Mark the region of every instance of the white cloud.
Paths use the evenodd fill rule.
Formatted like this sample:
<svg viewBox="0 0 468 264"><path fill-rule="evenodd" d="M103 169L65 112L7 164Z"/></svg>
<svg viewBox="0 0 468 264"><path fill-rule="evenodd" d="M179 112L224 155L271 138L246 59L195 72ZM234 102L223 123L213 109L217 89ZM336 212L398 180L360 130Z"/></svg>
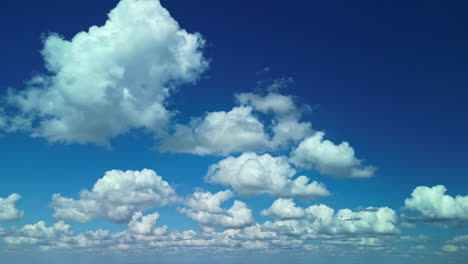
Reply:
<svg viewBox="0 0 468 264"><path fill-rule="evenodd" d="M342 209L336 212L331 208L323 204L311 206L303 209L295 206L293 202L275 201L275 203L281 204L283 208L278 208L274 205L265 211L265 214L279 219L296 218L287 220L278 220L274 222L266 222L263 226L267 229L295 236L307 236L312 238L322 234L329 235L336 235L351 234L355 235L368 234L394 234L399 232L396 226L397 218L396 213L391 209L386 207L378 208L369 208L369 210L354 212L349 209Z"/></svg>
<svg viewBox="0 0 468 264"><path fill-rule="evenodd" d="M234 108L228 112L221 111L208 113L203 119L201 118L194 119L188 126L182 125L177 125L175 133L171 136L164 139L161 146L161 150L166 151L191 153L195 154L204 155L214 154L215 155L226 155L233 153L247 151L263 151L268 143L268 136L265 134L263 125L256 117L252 115L252 107L239 106Z"/></svg>
<svg viewBox="0 0 468 264"><path fill-rule="evenodd" d="M7 98L10 105L17 108L19 115L9 118L8 130L24 130L30 132L35 137L42 137L52 142L58 141L67 142L107 144L109 138L125 133L133 128L143 128L162 135L172 114L166 108L166 99L178 84L194 82L207 67L207 62L200 51L205 42L199 34L191 34L182 29L165 8L161 6L158 0L123 0L109 13L109 17L104 26L92 26L88 31L78 33L69 41L56 34L49 35L45 40L42 52L49 74L35 76L23 91L10 91Z"/></svg>
<svg viewBox="0 0 468 264"><path fill-rule="evenodd" d="M459 247L452 244L447 244L443 246L442 249L443 251L450 252L450 253L457 252L459 249Z"/></svg>
<svg viewBox="0 0 468 264"><path fill-rule="evenodd" d="M362 162L355 157L355 152L348 142L342 142L339 146L328 140L322 140L325 134L322 132L317 132L312 136L307 138L300 143L296 149L294 149L291 155L291 160L296 166L309 169L314 168L323 174L344 178L365 178L373 176L375 169L373 166L361 166Z"/></svg>
<svg viewBox="0 0 468 264"><path fill-rule="evenodd" d="M455 197L444 194L448 190L442 185L438 185L433 187L419 186L413 190L411 197L405 200L405 208L412 211L417 215L413 218L410 217L410 220L417 220L434 222L435 221L468 221L468 196L463 196L459 195Z"/></svg>
<svg viewBox="0 0 468 264"><path fill-rule="evenodd" d="M157 235L161 235L167 233L167 226L160 227L156 228L156 223L160 216L157 212L148 215L144 215L140 212L135 212L133 216L132 215L132 220L128 224L128 231L132 233L143 235L151 235L149 234Z"/></svg>
<svg viewBox="0 0 468 264"><path fill-rule="evenodd" d="M69 236L73 234L70 225L66 224L62 221L60 221L49 227L47 227L44 221L40 221L35 224L29 225L29 224L24 226L18 230L15 230L14 234L11 234L5 237L4 240L7 244L18 245L27 244L32 245L39 244L44 242L44 240L51 241L57 241L65 236Z"/></svg>
<svg viewBox="0 0 468 264"><path fill-rule="evenodd" d="M179 211L186 214L190 218L205 226L217 226L225 228L240 228L251 225L255 222L252 217L252 211L248 208L246 204L240 201L236 200L230 209L223 209L219 206L228 199L232 198L233 194L231 191L227 190L213 194L209 192L195 192L189 200L185 204L190 208L180 208Z"/></svg>
<svg viewBox="0 0 468 264"><path fill-rule="evenodd" d="M309 182L309 178L302 176L292 179L296 172L289 164L285 157L273 157L269 154L259 155L252 153L245 153L238 157L228 157L215 164L211 165L206 176L206 180L211 183L217 183L226 186L232 187L239 195L244 196L256 195L264 193L279 197L300 197L304 199L315 199L319 197L328 196L330 192L320 183L314 182Z"/></svg>
<svg viewBox="0 0 468 264"><path fill-rule="evenodd" d="M273 218L282 220L287 219L303 218L306 215L305 210L299 207L296 207L296 205L292 199L286 199L280 198L273 202L273 204L267 209L261 211L262 216L268 216L273 217Z"/></svg>
<svg viewBox="0 0 468 264"><path fill-rule="evenodd" d="M226 156L233 153L250 152L262 152L284 148L288 148L290 144L295 143L312 134L311 124L307 122L300 122L301 112L296 105L292 97L269 92L266 96L250 93L236 94L236 100L240 105L227 112L223 111L207 113L204 117L194 119L187 125L176 125L174 134L162 140L161 150L174 152L191 153L201 155L217 155ZM268 121L267 126L263 123L257 114L263 114Z"/></svg>
<svg viewBox="0 0 468 264"><path fill-rule="evenodd" d="M13 221L18 220L22 218L24 214L24 212L17 209L15 204L17 203L15 202L21 198L20 194L14 193L5 198L0 198L0 222L3 221Z"/></svg>
<svg viewBox="0 0 468 264"><path fill-rule="evenodd" d="M79 222L88 222L97 217L102 217L114 222L127 222L131 219L135 212L148 209L159 206L163 206L177 202L178 198L175 191L171 186L152 170L145 169L141 171L127 171L125 172L117 170L107 171L103 178L98 180L91 191L85 190L80 192L80 199L76 200L69 198L63 197L59 194L54 194L52 198L51 207L55 210L54 217Z"/></svg>
<svg viewBox="0 0 468 264"><path fill-rule="evenodd" d="M291 96L287 96L275 93L270 93L264 96L258 94L250 93L241 93L235 95L236 99L240 104L245 105L250 105L260 112L265 113L272 112L280 116L290 115L292 113L297 114L297 108Z"/></svg>

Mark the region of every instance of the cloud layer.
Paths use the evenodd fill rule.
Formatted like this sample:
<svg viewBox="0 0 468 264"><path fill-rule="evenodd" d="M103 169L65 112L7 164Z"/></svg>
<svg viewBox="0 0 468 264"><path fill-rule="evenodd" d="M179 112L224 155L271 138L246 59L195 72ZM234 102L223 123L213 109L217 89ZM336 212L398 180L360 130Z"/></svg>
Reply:
<svg viewBox="0 0 468 264"><path fill-rule="evenodd" d="M78 33L69 41L56 34L49 35L45 40L42 52L49 74L35 76L24 90L16 91L11 90L7 98L9 105L16 109L17 114L7 120L7 131L20 130L28 132L33 136L45 138L49 141L108 144L108 139L126 132L133 128L143 128L159 135L163 135L172 114L166 108L166 99L178 84L194 82L207 67L207 63L201 52L204 42L200 34L191 34L180 28L178 24L157 0L122 0L109 14L105 26L92 26L88 31Z"/></svg>

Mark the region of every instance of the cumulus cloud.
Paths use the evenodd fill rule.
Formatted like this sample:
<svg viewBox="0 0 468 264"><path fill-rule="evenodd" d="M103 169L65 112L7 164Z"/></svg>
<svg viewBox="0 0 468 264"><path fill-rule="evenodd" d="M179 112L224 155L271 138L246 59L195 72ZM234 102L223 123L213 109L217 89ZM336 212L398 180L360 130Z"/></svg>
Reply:
<svg viewBox="0 0 468 264"><path fill-rule="evenodd" d="M334 209L322 204L318 205L313 205L307 208L302 208L296 207L294 203L290 201L279 200L274 202L272 206L264 211L264 214L271 216L278 220L274 222L267 222L263 225L265 229L273 230L295 236L306 236L313 237L319 235L337 235L350 234L354 235L371 234L395 234L399 232L396 226L397 218L396 214L392 209L385 207L354 212L349 209L341 209L335 213ZM280 209L278 205L282 206Z"/></svg>
<svg viewBox="0 0 468 264"><path fill-rule="evenodd" d="M233 197L233 193L228 190L213 194L209 192L195 192L189 200L185 204L190 208L180 208L179 211L186 214L190 218L205 226L216 226L226 228L240 228L251 225L255 222L252 217L252 211L248 208L246 204L240 201L236 200L230 209L223 209L219 206L229 199Z"/></svg>
<svg viewBox="0 0 468 264"><path fill-rule="evenodd" d="M312 134L311 124L307 122L300 122L301 111L295 103L292 97L275 93L270 93L263 95L248 93L235 94L236 100L240 105L229 111L209 112L203 117L195 118L187 125L177 125L172 135L162 140L161 150L173 152L191 153L201 155L215 155L226 156L233 153L250 152L262 152L286 148ZM260 118L258 114L263 114L268 123L266 123Z"/></svg>
<svg viewBox="0 0 468 264"><path fill-rule="evenodd" d="M72 235L71 226L60 221L49 227L47 227L45 221L40 221L35 224L30 224L26 225L10 234L3 239L7 244L14 245L35 245L43 243L45 241L57 241L64 237Z"/></svg>
<svg viewBox="0 0 468 264"><path fill-rule="evenodd" d="M49 74L35 76L24 90L16 91L11 90L7 97L8 104L15 109L16 114L8 118L6 126L8 131L19 130L30 132L33 137L42 137L52 142L60 141L66 142L108 144L108 138L125 133L133 128L142 128L162 136L172 114L166 107L166 100L178 84L194 82L207 67L207 63L201 51L205 42L199 34L191 34L182 29L158 0L123 0L109 13L107 22L102 26L92 26L89 30L78 33L69 41L56 34L51 34L45 39L42 54Z"/></svg>
<svg viewBox="0 0 468 264"><path fill-rule="evenodd" d="M240 196L247 196L263 194L267 194L278 197L299 197L309 200L330 195L324 185L315 181L310 182L310 179L304 176L300 176L293 179L296 172L289 164L285 157L273 157L269 154L259 155L252 153L245 153L237 157L228 157L215 164L211 165L206 176L206 180L211 183L217 183L226 186L231 186Z"/></svg>
<svg viewBox="0 0 468 264"><path fill-rule="evenodd" d="M252 107L242 106L233 108L230 112L221 111L208 113L204 118L196 118L188 125L177 125L173 135L163 140L160 150L167 151L189 153L204 155L212 154L219 155L226 155L233 153L247 151L263 151L268 143L268 137L265 133L263 124L252 114Z"/></svg>
<svg viewBox="0 0 468 264"><path fill-rule="evenodd" d="M291 155L291 160L296 166L308 169L313 168L324 174L342 178L365 178L373 176L376 169L372 166L362 166L362 162L355 157L355 152L348 142L342 142L341 144L337 145L328 140L323 140L325 133L321 132L316 132L314 135L307 138L299 143L298 147L294 149Z"/></svg>
<svg viewBox="0 0 468 264"><path fill-rule="evenodd" d="M408 219L414 221L426 221L430 222L447 221L451 221L464 222L468 221L468 196L463 196L459 195L455 197L444 194L447 190L443 184L431 187L421 186L416 187L413 191L410 198L405 199L405 208L417 214L413 217L409 217Z"/></svg>
<svg viewBox="0 0 468 264"><path fill-rule="evenodd" d="M16 206L16 201L20 199L21 197L18 193L14 193L5 198L0 198L0 222L3 221L13 221L18 220L22 218L24 214L24 212L17 209Z"/></svg>
<svg viewBox="0 0 468 264"><path fill-rule="evenodd" d="M88 222L97 217L102 217L114 222L122 223L127 222L131 219L135 212L152 208L176 203L179 199L174 189L169 183L165 181L153 170L145 169L141 171L126 171L114 170L106 172L103 178L99 179L91 190L84 190L80 192L78 200L70 198L63 197L59 194L54 194L50 205L55 212L53 217L80 222Z"/></svg>
<svg viewBox="0 0 468 264"><path fill-rule="evenodd" d="M268 216L273 217L273 218L282 220L287 219L303 218L306 214L305 210L299 207L296 207L296 205L292 199L286 199L280 198L273 202L273 204L267 209L261 211L262 216Z"/></svg>
<svg viewBox="0 0 468 264"><path fill-rule="evenodd" d="M459 249L459 247L455 245L451 244L447 244L443 246L442 247L441 249L446 252L451 252L449 253L457 252Z"/></svg>
<svg viewBox="0 0 468 264"><path fill-rule="evenodd" d="M128 224L128 231L132 233L143 235L148 235L152 234L157 235L164 235L167 231L167 226L160 227L156 227L157 221L160 217L159 213L156 212L152 214L144 215L140 212L135 212L133 216L132 215L132 220Z"/></svg>

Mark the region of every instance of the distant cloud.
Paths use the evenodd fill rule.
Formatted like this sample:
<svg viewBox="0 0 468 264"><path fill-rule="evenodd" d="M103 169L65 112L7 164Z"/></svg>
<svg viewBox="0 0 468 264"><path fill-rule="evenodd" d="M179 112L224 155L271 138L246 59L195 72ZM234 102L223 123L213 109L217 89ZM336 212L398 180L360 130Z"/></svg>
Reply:
<svg viewBox="0 0 468 264"><path fill-rule="evenodd" d="M98 180L91 191L87 190L81 191L79 195L80 199L77 200L70 198L63 197L59 194L54 194L50 206L55 212L53 217L79 222L88 222L95 218L100 217L105 218L113 222L121 223L130 221L136 212L152 208L177 203L179 199L173 187L152 170L145 169L141 171L124 171L115 170L106 172L103 178Z"/></svg>
<svg viewBox="0 0 468 264"><path fill-rule="evenodd" d="M34 137L42 137L52 142L93 143L107 145L109 138L128 132L131 128L142 128L159 135L164 134L172 113L165 108L166 100L178 84L195 82L208 65L201 51L205 42L199 34L191 34L182 29L165 8L156 0L122 0L109 14L107 22L102 26L93 26L86 32L80 32L69 41L56 34L49 35L45 40L42 52L49 74L35 76L24 90L10 90L7 99L9 106L16 108L18 114L0 122L5 124L7 131L19 130L29 132Z"/></svg>
<svg viewBox="0 0 468 264"><path fill-rule="evenodd" d="M247 196L263 194L267 194L277 197L298 197L309 200L330 195L324 185L315 181L311 182L306 176L295 177L296 172L289 164L286 157L274 157L268 154L260 155L253 153L245 153L237 157L228 157L215 164L211 165L205 179L209 182L232 187L240 196Z"/></svg>
<svg viewBox="0 0 468 264"><path fill-rule="evenodd" d="M433 187L419 186L414 189L410 198L405 199L405 209L412 211L416 215L413 217L409 217L408 220L413 221L442 222L452 221L457 222L468 222L468 196L463 196L459 195L455 197L444 194L448 190L442 185L438 185Z"/></svg>
<svg viewBox="0 0 468 264"><path fill-rule="evenodd" d="M355 157L355 152L348 142L342 142L339 146L328 140L324 140L325 133L321 132L317 132L313 135L305 139L292 151L291 160L296 166L309 169L313 168L317 170L321 173L341 178L365 178L373 176L376 169L372 166L362 166L362 162Z"/></svg>
<svg viewBox="0 0 468 264"><path fill-rule="evenodd" d="M354 212L349 209L342 209L336 212L331 208L323 204L310 206L307 208L298 208L291 200L278 200L273 203L271 207L263 211L263 214L278 219L274 222L267 222L262 225L267 230L282 232L294 236L302 235L312 237L322 234L337 235L350 234L354 235L373 234L395 234L399 232L396 226L397 219L397 215L392 209L385 207L378 208L378 210L374 210Z"/></svg>
<svg viewBox="0 0 468 264"><path fill-rule="evenodd" d="M187 208L180 208L179 211L185 214L190 218L205 226L216 226L226 228L242 228L253 224L252 211L248 208L246 204L240 201L236 200L230 209L223 209L219 206L227 200L233 197L233 193L228 190L213 194L209 192L195 192L191 198L186 202Z"/></svg>
<svg viewBox="0 0 468 264"><path fill-rule="evenodd" d="M24 214L24 212L17 209L15 204L17 203L15 202L21 198L20 194L14 193L5 198L0 198L0 222L3 221L14 221L18 220L22 218Z"/></svg>

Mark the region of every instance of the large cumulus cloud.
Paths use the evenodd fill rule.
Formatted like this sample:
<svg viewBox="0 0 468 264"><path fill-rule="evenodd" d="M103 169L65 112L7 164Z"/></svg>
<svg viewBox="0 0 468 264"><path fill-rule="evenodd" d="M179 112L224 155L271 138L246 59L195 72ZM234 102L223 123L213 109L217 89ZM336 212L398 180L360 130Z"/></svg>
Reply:
<svg viewBox="0 0 468 264"><path fill-rule="evenodd" d="M13 108L15 113L6 120L1 121L8 131L20 130L28 132L35 137L43 137L50 141L108 144L108 139L126 132L133 128L143 128L157 134L163 134L172 113L166 109L166 100L177 84L194 82L207 67L207 62L200 51L205 42L199 34L191 34L182 29L165 8L156 0L123 0L109 13L107 22L102 26L92 26L89 30L78 33L70 41L57 34L51 34L45 39L42 54L49 74L38 75L31 79L25 89L17 91L11 90L7 97L9 107Z"/></svg>

